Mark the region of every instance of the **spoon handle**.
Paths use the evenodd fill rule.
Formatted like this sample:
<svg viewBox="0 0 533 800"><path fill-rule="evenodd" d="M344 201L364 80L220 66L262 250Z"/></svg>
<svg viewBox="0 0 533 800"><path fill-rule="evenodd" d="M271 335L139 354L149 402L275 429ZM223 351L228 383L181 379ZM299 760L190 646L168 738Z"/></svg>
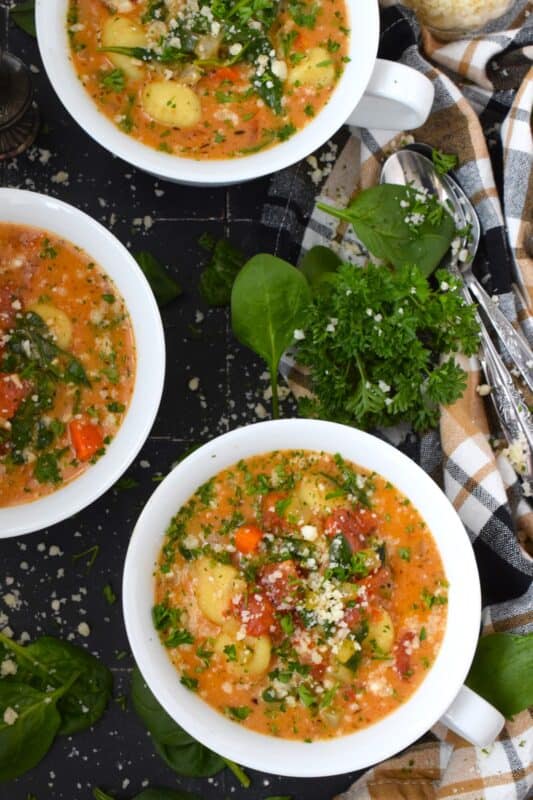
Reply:
<svg viewBox="0 0 533 800"><path fill-rule="evenodd" d="M478 281L472 276L464 276L466 284L485 313L491 325L519 371L529 389L533 392L533 352L525 341L515 329Z"/></svg>
<svg viewBox="0 0 533 800"><path fill-rule="evenodd" d="M487 382L491 389L491 397L497 417L506 440L509 446L521 441L524 443L525 470L520 474L520 479L529 481L533 479L533 420L526 403L520 392L516 389L511 375L496 348L483 322L478 316L481 335L481 365ZM464 281L464 277L453 260L449 261L448 268L460 282L462 295L469 305L473 306L474 302Z"/></svg>
<svg viewBox="0 0 533 800"><path fill-rule="evenodd" d="M533 477L533 428L530 414L521 395L515 387L509 374L499 356L492 342L487 348L484 343L481 363L484 374L491 388L491 398L502 430L509 447L521 442L524 459L523 468L519 469L514 465L521 479L530 482Z"/></svg>

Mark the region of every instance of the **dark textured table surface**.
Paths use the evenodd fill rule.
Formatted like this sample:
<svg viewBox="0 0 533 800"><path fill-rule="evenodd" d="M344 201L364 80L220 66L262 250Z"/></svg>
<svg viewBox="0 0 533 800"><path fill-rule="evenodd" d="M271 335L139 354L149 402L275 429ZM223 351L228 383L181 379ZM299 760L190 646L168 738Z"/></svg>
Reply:
<svg viewBox="0 0 533 800"><path fill-rule="evenodd" d="M135 520L156 485L154 478L163 473L190 447L238 425L257 420L268 406L262 395L267 386L262 365L232 339L225 310L207 310L197 294L198 275L207 256L197 241L206 230L217 237L227 236L249 254L263 249L288 258L296 256L290 229L304 221L294 219L290 201L306 166L277 181L287 189L272 196L269 178L230 188L195 189L158 181L115 158L88 137L61 106L44 73L35 40L13 27L10 32L10 48L31 66L43 124L34 148L16 159L0 163L0 184L45 193L73 204L106 225L131 251L148 250L165 263L184 288L183 295L163 311L167 350L167 374L162 404L150 438L126 475L136 483L132 489L112 489L82 513L50 529L0 543L0 616L4 613L17 637L26 631L32 639L44 633L65 638L73 633L73 641L101 657L113 671L116 695L104 718L91 730L71 738L59 738L39 766L13 783L0 785L0 800L26 800L29 794L40 800L87 800L96 785L121 798L130 798L147 785L192 789L205 798L260 800L273 795L288 795L295 800L327 800L350 785L352 776L312 780L297 780L249 772L253 785L245 791L228 770L209 780L179 779L154 753L149 737L130 706L123 710L120 698L128 693L132 663L122 617L120 590L124 557ZM277 231L260 223L266 204L274 204L280 223ZM97 545L98 555L89 571L79 554ZM102 592L109 583L120 598L114 605L108 605ZM20 599L16 610L7 606L2 597L10 593ZM77 631L80 622L87 622L91 634L84 639ZM196 392L188 387L192 377L200 379ZM290 402L284 403L284 414L292 413ZM120 660L121 650L129 654Z"/></svg>

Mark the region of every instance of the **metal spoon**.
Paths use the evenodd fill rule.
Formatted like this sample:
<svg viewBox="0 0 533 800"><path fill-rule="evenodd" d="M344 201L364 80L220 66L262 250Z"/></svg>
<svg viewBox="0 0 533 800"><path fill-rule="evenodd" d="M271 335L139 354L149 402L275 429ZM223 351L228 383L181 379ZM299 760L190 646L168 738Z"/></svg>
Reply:
<svg viewBox="0 0 533 800"><path fill-rule="evenodd" d="M527 451L526 476L528 480L533 474L533 423L526 404L514 384L511 376L499 354L483 322L479 319L483 354L481 362L487 381L492 389L491 396L504 434L509 444L521 439L527 443ZM382 169L380 182L404 185L411 185L418 189L424 189L438 198L440 202L453 211L457 227L464 228L466 220L462 205L456 202L455 194L447 188L429 160L415 152L404 150L395 153L388 158ZM450 252L446 260L446 266L462 285L462 294L467 303L472 305L473 301L457 265L457 261Z"/></svg>
<svg viewBox="0 0 533 800"><path fill-rule="evenodd" d="M461 211L458 218L465 221L465 226L456 219L457 228L469 227L469 236L465 238L465 249L469 255L467 260L458 260L457 265L462 273L464 281L481 308L521 375L529 389L533 392L533 353L528 344L516 330L491 298L473 273L471 266L479 245L481 229L477 213L463 190L455 180L447 175L438 176L431 161L420 153L410 150L400 150L391 156L384 165L382 173L385 182L399 182L391 179L402 171L406 182L415 181L437 194L441 202L452 203L455 214Z"/></svg>
<svg viewBox="0 0 533 800"><path fill-rule="evenodd" d="M494 330L516 366L529 389L533 392L533 353L527 342L513 326L474 275L472 271L471 265L477 247L467 245L472 256L469 263L459 265L466 283L479 305L487 316ZM480 226L477 214L469 199L462 188L451 176L444 175L445 183L455 193L456 197L462 208L468 224L472 225L471 230L472 238L479 243L480 233Z"/></svg>

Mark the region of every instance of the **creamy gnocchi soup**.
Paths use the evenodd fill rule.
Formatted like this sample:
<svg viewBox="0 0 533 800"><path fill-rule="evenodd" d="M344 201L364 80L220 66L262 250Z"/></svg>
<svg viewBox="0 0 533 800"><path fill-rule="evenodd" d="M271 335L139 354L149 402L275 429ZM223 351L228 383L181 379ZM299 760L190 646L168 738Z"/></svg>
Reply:
<svg viewBox="0 0 533 800"><path fill-rule="evenodd" d="M156 571L153 622L184 686L239 725L273 736L309 741L348 734L379 720L408 699L423 680L436 657L446 625L448 584L434 540L419 512L395 486L336 455L309 451L277 451L244 460L207 481L176 514L168 529Z"/></svg>
<svg viewBox="0 0 533 800"><path fill-rule="evenodd" d="M135 370L135 355L133 331L124 302L110 278L82 250L50 233L32 227L0 223L0 507L31 501L51 492L79 475L102 456L120 426L132 394Z"/></svg>
<svg viewBox="0 0 533 800"><path fill-rule="evenodd" d="M347 60L348 33L345 0L144 0L71 0L67 22L73 61L80 79L98 106L120 129L160 151L197 159L217 159L249 155L288 139L320 112L328 100Z"/></svg>

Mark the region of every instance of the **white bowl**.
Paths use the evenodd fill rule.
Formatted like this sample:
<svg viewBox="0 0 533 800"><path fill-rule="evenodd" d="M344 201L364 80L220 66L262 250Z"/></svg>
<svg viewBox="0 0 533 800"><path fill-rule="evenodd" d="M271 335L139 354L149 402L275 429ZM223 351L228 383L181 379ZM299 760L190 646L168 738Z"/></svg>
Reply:
<svg viewBox="0 0 533 800"><path fill-rule="evenodd" d="M147 684L166 711L189 733L217 753L252 768L272 773L301 777L325 776L361 769L386 758L406 747L428 730L446 711L460 690L471 663L478 638L481 606L478 574L470 542L459 518L444 494L422 469L396 449L371 435L352 428L325 421L290 419L256 424L230 432L201 447L179 464L160 485L151 497L140 516L131 539L126 559L123 586L123 604L127 632L132 651ZM203 482L240 459L271 450L292 448L341 453L344 457L385 477L409 498L425 519L438 547L449 583L448 620L443 641L435 662L423 682L410 699L389 715L370 727L338 739L308 743L280 739L253 732L226 718L180 684L178 674L152 625L151 610L154 600L153 572L167 527L172 517Z"/></svg>
<svg viewBox="0 0 533 800"><path fill-rule="evenodd" d="M256 178L290 166L314 151L330 138L344 123L363 95L374 69L379 37L379 13L377 0L346 0L351 25L350 46L348 54L350 58L328 104L304 129L285 142L263 152L240 158L221 160L198 161L160 152L143 144L123 132L100 111L81 83L71 62L66 22L68 0L36 0L36 17L38 43L47 74L62 103L84 130L105 148L136 167L163 178L178 182L213 186L240 182Z"/></svg>
<svg viewBox="0 0 533 800"><path fill-rule="evenodd" d="M0 222L9 222L42 228L62 237L85 250L114 282L125 301L133 327L136 349L136 372L134 389L130 404L118 432L102 457L77 478L51 494L32 502L0 509L0 539L36 531L68 518L90 504L111 487L132 462L147 438L156 415L162 394L165 370L165 345L161 317L151 289L137 263L122 244L105 228L86 214L63 202L43 195L27 191L0 188Z"/></svg>

